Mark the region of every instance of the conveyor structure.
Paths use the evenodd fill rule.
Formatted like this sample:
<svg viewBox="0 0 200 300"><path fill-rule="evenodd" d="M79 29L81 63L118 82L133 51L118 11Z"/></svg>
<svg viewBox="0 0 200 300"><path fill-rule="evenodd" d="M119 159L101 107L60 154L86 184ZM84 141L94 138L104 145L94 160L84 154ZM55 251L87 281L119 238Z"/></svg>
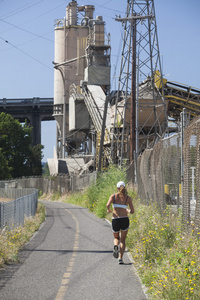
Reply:
<svg viewBox="0 0 200 300"><path fill-rule="evenodd" d="M165 99L169 100L168 112L168 116L173 117L177 122L180 118L180 112L185 108L188 114L190 114L191 118L196 117L194 116L200 115L200 89L194 88L188 85L183 84L176 82L170 81L166 81L165 86L164 84Z"/></svg>

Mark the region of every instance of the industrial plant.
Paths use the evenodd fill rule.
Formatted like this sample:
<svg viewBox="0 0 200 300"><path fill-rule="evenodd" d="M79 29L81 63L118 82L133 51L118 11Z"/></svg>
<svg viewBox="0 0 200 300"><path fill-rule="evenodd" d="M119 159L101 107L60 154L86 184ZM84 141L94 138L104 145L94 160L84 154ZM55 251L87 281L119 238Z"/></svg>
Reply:
<svg viewBox="0 0 200 300"><path fill-rule="evenodd" d="M172 131L176 131L176 126L170 129L169 122L169 116L174 123L178 125L180 113L186 105L191 117L199 114L199 92L184 85L169 82L163 78L161 65L155 13L153 1L146 1L138 6L136 1L127 1L126 17L116 17L116 22L121 22L124 32L120 71L117 91L111 90L111 69L110 58L111 54L110 35L105 35L105 24L103 16L94 17L95 6L91 5L78 6L77 1L71 1L66 8L66 16L62 19L56 19L55 24L54 84L54 101L53 116L56 121L57 130L56 145L53 158L47 160L51 175L62 173L81 174L105 167L112 163L121 165L126 162L132 164L145 149L154 145L160 137L168 134Z"/></svg>

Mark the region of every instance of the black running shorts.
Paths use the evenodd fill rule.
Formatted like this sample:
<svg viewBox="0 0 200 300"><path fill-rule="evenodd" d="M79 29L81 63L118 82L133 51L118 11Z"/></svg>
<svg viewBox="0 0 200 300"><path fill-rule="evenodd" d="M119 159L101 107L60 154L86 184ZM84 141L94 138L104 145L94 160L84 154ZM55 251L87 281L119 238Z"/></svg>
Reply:
<svg viewBox="0 0 200 300"><path fill-rule="evenodd" d="M112 219L112 228L113 232L117 232L116 233L120 231L120 230L124 231L128 230L129 226L129 218L127 217L121 217L123 218L118 218Z"/></svg>

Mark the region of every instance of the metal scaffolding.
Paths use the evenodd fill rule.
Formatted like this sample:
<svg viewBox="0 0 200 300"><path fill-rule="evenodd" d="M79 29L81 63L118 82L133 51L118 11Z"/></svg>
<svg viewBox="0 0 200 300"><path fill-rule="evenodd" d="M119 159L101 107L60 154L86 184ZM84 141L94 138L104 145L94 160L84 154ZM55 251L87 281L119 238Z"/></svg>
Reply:
<svg viewBox="0 0 200 300"><path fill-rule="evenodd" d="M126 17L117 17L115 20L121 22L124 29L123 44L122 50L120 71L116 98L114 99L115 111L112 133L111 156L114 163L122 164L124 160L128 160L130 163L146 148L153 145L156 141L158 137L162 136L167 127L166 103L164 98L162 72L158 40L154 1L150 0L136 1L138 0L127 0Z"/></svg>

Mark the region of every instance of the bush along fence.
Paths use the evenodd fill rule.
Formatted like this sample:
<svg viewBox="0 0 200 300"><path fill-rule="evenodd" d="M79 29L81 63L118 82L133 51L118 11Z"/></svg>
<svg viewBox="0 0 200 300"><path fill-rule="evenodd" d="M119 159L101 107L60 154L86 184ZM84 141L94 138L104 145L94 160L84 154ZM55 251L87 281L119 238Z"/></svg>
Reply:
<svg viewBox="0 0 200 300"><path fill-rule="evenodd" d="M6 199L15 199L13 200L5 202L0 202L0 228L1 230L5 228L10 229L10 230L17 226L24 225L25 218L27 218L31 216L34 216L37 210L38 198L38 190L30 188L31 189L18 189L0 188L0 198L2 198L6 201Z"/></svg>
<svg viewBox="0 0 200 300"><path fill-rule="evenodd" d="M178 208L182 208L183 222L187 227L192 221L198 231L200 230L200 149L200 118L196 117L185 129L183 125L182 127L183 131L160 141L155 145L153 149L146 149L137 161L137 174L138 194L142 201L147 204L151 201L156 202L162 211L164 211L167 205L173 205Z"/></svg>

